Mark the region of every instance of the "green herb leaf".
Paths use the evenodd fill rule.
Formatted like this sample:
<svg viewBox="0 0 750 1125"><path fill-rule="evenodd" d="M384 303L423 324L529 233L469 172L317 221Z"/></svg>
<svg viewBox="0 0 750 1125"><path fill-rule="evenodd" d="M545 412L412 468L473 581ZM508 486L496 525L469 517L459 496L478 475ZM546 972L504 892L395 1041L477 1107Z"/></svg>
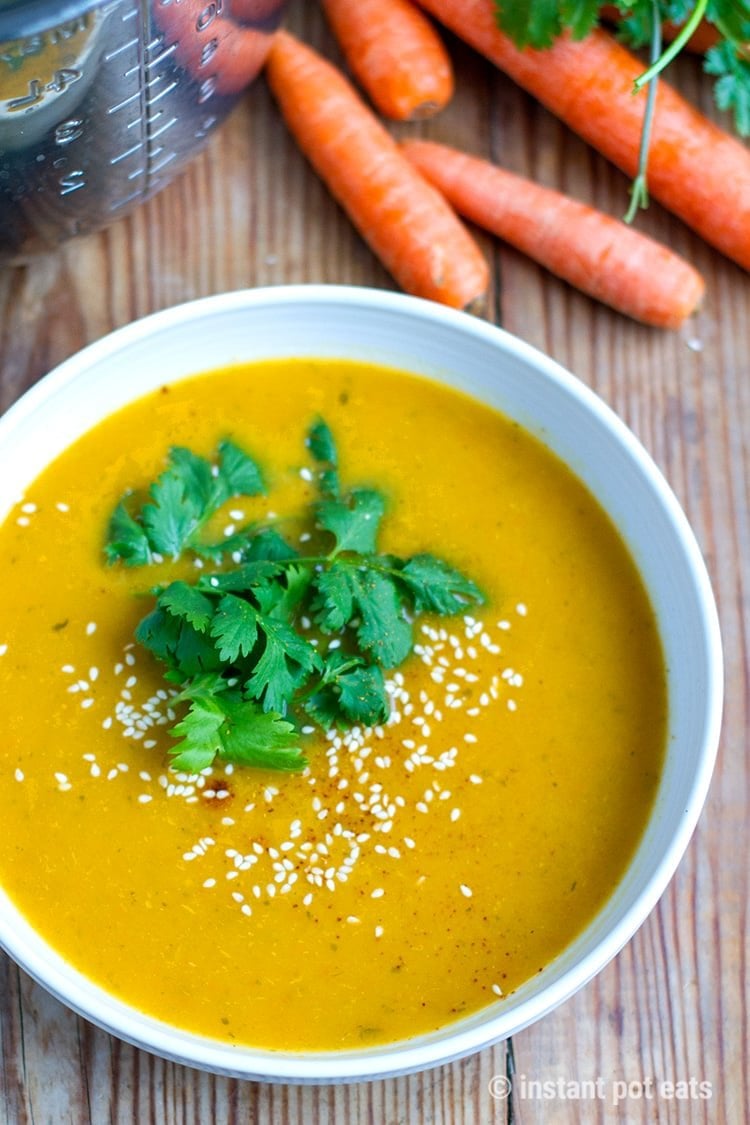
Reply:
<svg viewBox="0 0 750 1125"><path fill-rule="evenodd" d="M750 135L750 62L744 48L740 50L732 43L725 41L709 49L705 55L704 70L717 78L714 89L716 102L719 109L733 113L736 130L743 137Z"/></svg>
<svg viewBox="0 0 750 1125"><path fill-rule="evenodd" d="M325 728L329 728L356 723L372 726L386 721L389 713L389 702L382 669L376 665L367 664L360 657L347 655L339 649L327 655L319 688L307 698L304 705L308 715Z"/></svg>
<svg viewBox="0 0 750 1125"><path fill-rule="evenodd" d="M385 509L383 497L376 491L369 489L355 489L346 498L325 500L316 505L316 523L322 530L330 532L335 538L336 542L335 554L345 551L352 551L364 554L375 552L379 525Z"/></svg>
<svg viewBox="0 0 750 1125"><path fill-rule="evenodd" d="M296 690L303 684L310 673L320 666L320 660L313 646L286 624L269 617L258 617L258 624L264 636L265 644L244 687L249 697L262 701L264 710L285 712Z"/></svg>
<svg viewBox="0 0 750 1125"><path fill-rule="evenodd" d="M224 663L233 664L241 657L249 656L255 645L258 635L258 612L249 602L232 594L227 594L221 598L211 623L211 635L217 640L219 656Z"/></svg>
<svg viewBox="0 0 750 1125"><path fill-rule="evenodd" d="M175 616L185 618L198 632L206 632L211 621L214 611L214 606L210 599L201 594L196 588L183 581L175 581L160 593L158 599L158 604Z"/></svg>
<svg viewBox="0 0 750 1125"><path fill-rule="evenodd" d="M498 25L521 48L528 47L543 49L549 47L566 27L576 39L583 38L597 23L600 5L597 0L495 0Z"/></svg>
<svg viewBox="0 0 750 1125"><path fill-rule="evenodd" d="M181 741L171 750L173 767L195 774L211 765L216 757L237 764L269 769L296 770L303 768L306 763L298 744L299 740L292 724L277 714L261 710L254 704L245 700L237 690L213 695L199 688L193 692L188 687L181 698L190 702L188 712L175 726L171 733Z"/></svg>
<svg viewBox="0 0 750 1125"><path fill-rule="evenodd" d="M202 592L219 594L225 592L249 592L259 585L283 574L285 569L281 564L267 560L258 560L241 564L233 570L201 575L197 581L197 586Z"/></svg>
<svg viewBox="0 0 750 1125"><path fill-rule="evenodd" d="M308 445L322 470L319 498L310 505L305 525L331 535L335 544L329 554L303 557L271 526L249 525L220 543L208 545L197 537L204 522L235 489L248 491L262 486L256 465L232 443L221 443L217 466L179 447L171 451L168 468L154 483L138 518L123 501L112 515L108 557L142 563L164 553L176 557L187 547L217 561L213 574L201 570L190 583L181 576L156 591L156 605L137 627L136 639L166 666L165 679L179 688L170 697L170 707L188 707L171 733L180 741L174 749L174 765L195 773L218 759L271 768L292 769L304 764L292 723L281 716L303 713L325 726L385 723L390 709L384 670L399 666L412 651L412 612L456 613L482 600L475 584L440 558L425 553L406 560L377 552L377 536L386 505L379 491L360 487L343 496L339 491L337 450L331 432L322 420L308 434ZM322 656L317 641L336 633L338 643Z"/></svg>
<svg viewBox="0 0 750 1125"><path fill-rule="evenodd" d="M130 514L121 500L110 520L105 551L109 562L121 561L132 566L152 562L154 554L177 560L187 547L195 546L195 537L199 531L229 498L241 495L251 496L263 491L262 477L256 463L234 443L226 441L219 445L219 463L215 466L184 447L174 447L170 450L167 468L149 488L150 499L137 514Z"/></svg>
<svg viewBox="0 0 750 1125"><path fill-rule="evenodd" d="M328 464L334 468L338 466L338 452L332 432L324 420L318 419L308 432L307 444L314 459L319 462Z"/></svg>
<svg viewBox="0 0 750 1125"><path fill-rule="evenodd" d="M385 686L385 679L381 668L375 665L358 664L358 666L342 673L337 680L339 688L339 705L346 719L369 726L373 726L385 722L389 714L389 701Z"/></svg>
<svg viewBox="0 0 750 1125"><path fill-rule="evenodd" d="M212 641L183 618L175 616L158 604L156 608L139 623L135 635L137 641L165 664L177 677L171 675L172 682L180 682L202 673L218 671L223 666L219 654Z"/></svg>
<svg viewBox="0 0 750 1125"><path fill-rule="evenodd" d="M105 548L106 559L111 564L121 561L130 566L142 566L152 563L152 554L147 535L142 526L130 515L123 500L116 507L110 519Z"/></svg>
<svg viewBox="0 0 750 1125"><path fill-rule="evenodd" d="M428 554L419 554L406 561L399 575L410 594L417 612L433 612L443 615L450 615L465 612L467 606L481 604L483 597L478 587L469 579L440 559Z"/></svg>
<svg viewBox="0 0 750 1125"><path fill-rule="evenodd" d="M328 569L320 571L313 579L317 594L313 604L313 610L315 621L325 633L336 633L343 629L353 617L356 610L355 596L356 588L351 568L342 562L334 562Z"/></svg>
<svg viewBox="0 0 750 1125"><path fill-rule="evenodd" d="M310 429L307 439L307 444L313 457L322 467L319 473L318 484L322 495L334 498L340 494L340 485L338 469L338 453L334 438L328 426L323 419L319 419Z"/></svg>
<svg viewBox="0 0 750 1125"><path fill-rule="evenodd" d="M404 661L411 650L412 642L411 626L404 614L404 608L392 579L374 570L353 570L352 575L355 601L361 620L356 632L359 643L372 659L387 669L395 668Z"/></svg>
<svg viewBox="0 0 750 1125"><path fill-rule="evenodd" d="M219 468L218 481L220 486L219 493L221 497L220 504L235 496L255 496L265 492L265 486L260 469L253 459L231 440L223 440L219 446Z"/></svg>

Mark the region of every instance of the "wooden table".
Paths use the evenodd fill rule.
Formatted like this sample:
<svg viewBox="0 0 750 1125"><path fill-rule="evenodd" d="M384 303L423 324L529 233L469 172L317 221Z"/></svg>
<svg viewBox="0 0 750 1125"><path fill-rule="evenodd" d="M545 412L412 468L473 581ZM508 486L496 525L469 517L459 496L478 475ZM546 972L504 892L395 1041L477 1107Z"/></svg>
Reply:
<svg viewBox="0 0 750 1125"><path fill-rule="evenodd" d="M748 469L750 462L750 279L655 204L638 224L691 259L707 278L706 306L683 330L669 334L639 326L589 301L503 245L481 238L493 270L489 317L565 364L621 414L656 459L686 510L707 559L720 609L725 647L727 694L722 745L708 803L686 856L659 906L618 958L575 998L513 1040L517 1092L512 1104L490 1097L487 1083L510 1063L504 1044L462 1062L412 1077L347 1087L293 1088L232 1081L167 1063L124 1045L68 1012L5 958L0 962L0 1125L82 1123L253 1123L484 1125L497 1122L739 1122L750 1119L747 986L748 860L750 853L750 787L747 774L750 515ZM292 282L334 282L390 288L393 284L296 150L262 81L189 170L154 200L106 232L66 246L48 259L0 273L0 405L4 408L56 363L115 327L174 303L229 289ZM456 100L437 120L394 131L431 136L500 160L508 167L622 215L627 203L627 180L468 48L449 38L458 74ZM292 4L289 25L333 58L339 57L315 5ZM679 64L674 81L710 114L710 89L694 60ZM710 1082L710 1100L669 1098L658 1093L659 1081L688 1082ZM527 1097L531 1081L545 1082L552 1097ZM575 1097L587 1090L598 1078L603 1097Z"/></svg>

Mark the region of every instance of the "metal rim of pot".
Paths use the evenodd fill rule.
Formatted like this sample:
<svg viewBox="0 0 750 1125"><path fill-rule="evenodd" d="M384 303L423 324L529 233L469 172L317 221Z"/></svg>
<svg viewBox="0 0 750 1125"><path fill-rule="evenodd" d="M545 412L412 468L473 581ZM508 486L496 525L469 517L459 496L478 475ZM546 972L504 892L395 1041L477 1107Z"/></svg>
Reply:
<svg viewBox="0 0 750 1125"><path fill-rule="evenodd" d="M106 0L0 0L0 43L24 39L62 25L103 5Z"/></svg>

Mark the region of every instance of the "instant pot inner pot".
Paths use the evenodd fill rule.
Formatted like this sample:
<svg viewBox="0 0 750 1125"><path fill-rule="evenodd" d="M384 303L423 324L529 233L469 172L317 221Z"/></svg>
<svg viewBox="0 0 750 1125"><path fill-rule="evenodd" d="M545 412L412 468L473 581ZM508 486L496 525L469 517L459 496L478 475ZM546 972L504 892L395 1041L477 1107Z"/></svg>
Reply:
<svg viewBox="0 0 750 1125"><path fill-rule="evenodd" d="M270 35L281 19L284 0L253 4L250 0L86 0L54 2L47 0L0 0L0 262L20 261L63 240L107 225L166 184L223 120L262 66Z"/></svg>

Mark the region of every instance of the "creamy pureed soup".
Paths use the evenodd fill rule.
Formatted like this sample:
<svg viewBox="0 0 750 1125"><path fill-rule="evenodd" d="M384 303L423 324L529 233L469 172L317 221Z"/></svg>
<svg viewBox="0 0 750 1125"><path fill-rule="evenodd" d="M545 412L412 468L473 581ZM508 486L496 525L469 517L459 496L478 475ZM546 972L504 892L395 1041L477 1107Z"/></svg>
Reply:
<svg viewBox="0 0 750 1125"><path fill-rule="evenodd" d="M437 383L391 370L344 362L292 360L221 371L162 388L102 422L64 454L28 489L0 530L0 701L6 719L0 755L0 883L29 920L79 971L132 1005L169 1023L232 1043L291 1050L348 1048L414 1036L497 1002L547 965L581 930L611 893L642 835L659 779L667 736L665 670L654 618L636 570L610 522L581 484L534 438L490 409ZM311 501L316 471L304 441L311 422L320 415L335 434L346 485L374 485L389 498L379 548L403 556L430 550L475 579L487 603L453 618L419 617L413 654L388 678L391 718L373 729L318 731L301 736L309 766L297 774L217 765L194 777L169 769L171 695L160 666L134 642L134 628L153 603L147 591L174 576L175 568L107 566L102 549L113 506L128 488L143 489L163 471L169 446L181 444L207 457L226 436L257 457L268 480L268 495L230 501L219 515L223 531L253 519L283 520Z"/></svg>

